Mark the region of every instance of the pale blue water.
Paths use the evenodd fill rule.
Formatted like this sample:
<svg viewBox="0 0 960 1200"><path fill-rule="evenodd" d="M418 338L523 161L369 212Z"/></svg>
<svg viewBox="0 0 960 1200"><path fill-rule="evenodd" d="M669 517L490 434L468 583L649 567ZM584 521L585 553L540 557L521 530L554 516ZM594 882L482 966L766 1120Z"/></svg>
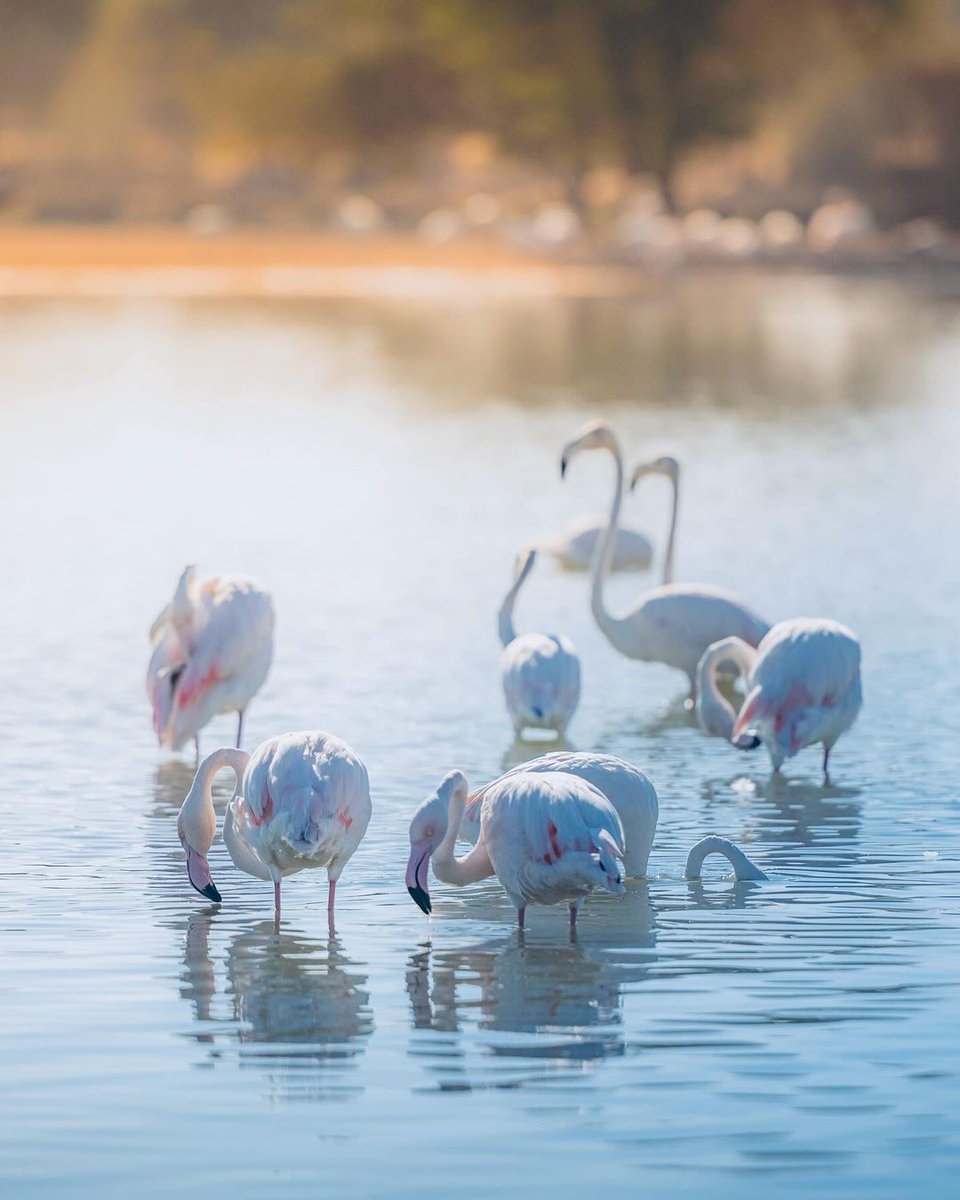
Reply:
<svg viewBox="0 0 960 1200"><path fill-rule="evenodd" d="M1 307L0 506L4 626L0 649L0 963L0 1178L9 1196L204 1197L588 1195L851 1196L954 1195L960 1156L957 1032L960 932L960 793L957 786L960 301L911 284L715 277L679 283L654 300L402 303L9 302ZM679 676L618 658L591 624L585 578L539 566L518 604L518 626L568 632L584 657L584 696L569 741L630 757L655 779L662 801L650 883L586 905L578 944L568 945L563 910L533 910L522 948L496 882L454 893L437 884L432 923L411 904L403 884L409 812L452 766L482 782L519 757L500 698L494 618L518 547L578 513L608 506L610 462L586 455L560 485L559 448L593 414L615 422L632 460L671 451L684 462L679 574L732 587L768 616L835 615L863 636L866 705L856 728L836 747L832 786L822 787L813 749L772 782L765 761L703 737L682 711ZM218 841L211 860L225 903L214 910L188 888L174 822L192 771L156 752L143 688L148 626L184 563L254 574L273 590L279 619L275 669L249 716L248 745L286 728L323 727L351 741L370 767L375 809L367 839L342 878L336 938L327 937L324 879L299 876L286 886L282 934L273 940L270 889L233 871ZM681 879L688 845L713 830L745 844L772 882L733 886L715 864L701 886ZM661 540L667 499L654 483L627 505L627 518ZM652 579L619 578L611 597L626 600ZM208 750L232 733L224 717L204 737Z"/></svg>

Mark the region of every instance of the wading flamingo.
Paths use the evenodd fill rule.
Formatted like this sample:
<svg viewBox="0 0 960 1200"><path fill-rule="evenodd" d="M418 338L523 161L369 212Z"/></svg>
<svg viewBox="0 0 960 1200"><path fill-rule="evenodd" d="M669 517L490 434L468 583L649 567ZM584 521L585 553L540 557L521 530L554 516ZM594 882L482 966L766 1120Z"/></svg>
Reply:
<svg viewBox="0 0 960 1200"><path fill-rule="evenodd" d="M481 830L478 844L462 859L455 858L454 846L468 796L467 780L460 771L452 771L441 781L436 793L448 809L448 830L434 852L434 871L442 881L461 887L496 874L517 912L518 926L522 929L528 904L549 905L568 903L570 926L575 927L578 911L588 894L598 888L620 895L625 891L621 869L624 841L622 826L614 808L598 790L584 780L561 772L513 772L486 788L481 805Z"/></svg>
<svg viewBox="0 0 960 1200"><path fill-rule="evenodd" d="M562 737L578 705L580 693L580 661L572 642L561 635L531 633L516 635L513 624L513 608L520 589L533 568L536 558L536 549L527 549L517 559L514 583L503 600L498 619L499 637L504 648L501 659L501 677L507 709L517 734L526 728L555 730Z"/></svg>
<svg viewBox="0 0 960 1200"><path fill-rule="evenodd" d="M625 835L624 869L628 877L639 878L645 875L658 820L658 797L653 784L645 774L628 762L610 755L572 752L554 752L519 765L469 796L458 826L454 828L454 836L475 844L480 840L483 802L490 789L519 775L568 774L593 786L615 809ZM429 891L429 862L449 830L449 792L439 789L419 806L411 819L409 833L411 848L406 874L406 883L411 896L423 911L429 915L432 906Z"/></svg>
<svg viewBox="0 0 960 1200"><path fill-rule="evenodd" d="M184 568L173 599L155 620L149 634L154 649L147 671L146 687L153 709L153 724L160 746L176 750L193 737L199 759L199 732L217 713L238 712L237 747L241 744L244 714L248 705L267 677L273 654L274 611L269 594L249 580L237 577L197 578L195 566Z"/></svg>
<svg viewBox="0 0 960 1200"><path fill-rule="evenodd" d="M551 556L567 571L588 571L606 525L606 519L601 515L577 517L551 538L539 544L538 549ZM649 539L641 532L628 528L618 529L610 567L611 571L644 571L650 568L653 558L653 548Z"/></svg>
<svg viewBox="0 0 960 1200"><path fill-rule="evenodd" d="M838 739L853 724L862 703L860 642L850 629L834 620L802 618L777 623L755 649L732 637L710 645L699 663L700 688L696 712L705 731L737 743L754 731L768 750L774 770L778 772L784 760L810 744L823 743L823 773L827 779L830 750ZM745 675L748 694L738 715L717 689L716 672L719 662L735 660Z"/></svg>
<svg viewBox="0 0 960 1200"><path fill-rule="evenodd" d="M734 843L723 837L711 834L697 842L688 853L685 869L685 879L700 879L703 860L711 853L718 853L726 857L733 867L736 881L764 881L768 879L767 875L748 858Z"/></svg>
<svg viewBox="0 0 960 1200"><path fill-rule="evenodd" d="M217 904L222 898L211 877L207 857L217 829L212 797L214 775L227 766L233 770L237 781L224 818L223 840L235 865L246 873L274 884L275 924L279 928L281 878L307 868L327 868L328 880L328 912L332 920L337 880L364 836L372 812L366 767L352 749L339 738L320 732L288 733L265 741L251 755L236 749L219 749L204 758L178 816L178 833L186 854L187 873L192 887Z"/></svg>
<svg viewBox="0 0 960 1200"><path fill-rule="evenodd" d="M689 680L689 706L695 701L697 664L707 647L722 637L736 635L751 645L757 645L770 627L729 592L703 584L668 584L646 590L624 616L615 616L606 609L603 590L623 496L623 460L619 444L613 430L603 422L591 422L564 448L561 460L561 477L575 456L584 450L606 450L614 459L616 478L608 525L600 551L593 562L591 604L596 622L612 646L628 657L643 661L660 662L684 672Z"/></svg>

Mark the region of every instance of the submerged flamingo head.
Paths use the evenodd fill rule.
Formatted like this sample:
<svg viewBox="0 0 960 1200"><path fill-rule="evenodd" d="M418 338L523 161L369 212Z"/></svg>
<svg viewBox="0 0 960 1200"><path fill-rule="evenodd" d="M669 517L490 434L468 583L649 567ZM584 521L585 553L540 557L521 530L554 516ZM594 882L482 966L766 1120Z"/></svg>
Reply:
<svg viewBox="0 0 960 1200"><path fill-rule="evenodd" d="M561 458L561 479L565 476L567 468L574 457L581 451L603 449L608 449L619 455L619 444L612 428L603 421L591 421L581 430L579 434L564 447Z"/></svg>

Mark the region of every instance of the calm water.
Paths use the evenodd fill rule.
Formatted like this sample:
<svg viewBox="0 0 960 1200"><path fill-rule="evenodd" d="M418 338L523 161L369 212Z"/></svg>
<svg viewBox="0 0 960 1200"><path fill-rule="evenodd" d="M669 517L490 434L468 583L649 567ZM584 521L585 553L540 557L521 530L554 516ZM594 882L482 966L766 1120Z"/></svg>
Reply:
<svg viewBox="0 0 960 1200"><path fill-rule="evenodd" d="M953 1195L960 1156L957 1032L960 934L960 805L957 780L960 300L888 283L715 277L685 282L648 301L360 303L16 302L1 307L0 528L4 556L0 802L4 852L0 892L0 1173L11 1195L40 1196L579 1196L617 1187L663 1195ZM577 945L567 944L564 910L533 910L522 948L496 882L453 894L438 884L432 923L411 904L403 885L409 812L452 766L479 783L534 751L513 743L500 695L494 618L518 547L576 514L609 504L610 461L585 455L561 486L558 450L587 416L614 421L632 459L670 451L684 461L679 577L730 585L771 619L801 614L838 616L863 636L866 708L836 751L832 786L822 787L813 749L772 782L765 763L701 736L681 709L681 677L618 658L591 624L585 578L538 566L518 606L518 626L567 631L584 656L584 698L569 741L629 757L654 777L662 803L649 883L587 904ZM274 672L249 714L248 745L288 728L321 727L347 738L369 764L375 809L367 839L343 876L336 937L327 936L324 879L303 874L287 884L281 937L273 939L270 888L234 872L219 841L211 860L225 903L214 910L188 888L174 825L191 766L156 752L143 688L148 626L186 562L254 574L273 589L280 622ZM748 844L771 883L733 886L718 864L701 886L681 878L688 845L711 830ZM631 522L662 538L667 490L652 483L626 506ZM617 579L610 602L630 599L651 577ZM231 736L230 717L204 735L207 750Z"/></svg>

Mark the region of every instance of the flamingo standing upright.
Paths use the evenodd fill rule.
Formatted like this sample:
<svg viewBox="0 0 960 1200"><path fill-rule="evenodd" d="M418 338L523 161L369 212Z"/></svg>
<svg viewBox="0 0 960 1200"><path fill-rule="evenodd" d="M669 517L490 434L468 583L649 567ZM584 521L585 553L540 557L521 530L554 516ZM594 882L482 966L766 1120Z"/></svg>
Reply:
<svg viewBox="0 0 960 1200"><path fill-rule="evenodd" d="M836 741L853 724L862 703L860 644L855 634L844 625L829 619L798 618L777 623L754 649L736 638L726 638L707 647L698 667L700 686L696 712L705 731L736 743L754 730L769 752L774 771L806 746L823 743L823 777L828 778L829 754ZM720 662L736 660L746 676L748 693L738 715L717 689L716 672Z"/></svg>
<svg viewBox="0 0 960 1200"><path fill-rule="evenodd" d="M195 566L184 567L173 599L155 620L149 634L154 647L146 677L147 694L152 704L154 729L160 746L176 750L193 737L199 759L199 732L216 713L238 712L237 747L241 744L245 710L269 673L273 650L274 612L270 595L252 581L237 577L212 577L197 579Z"/></svg>
<svg viewBox="0 0 960 1200"><path fill-rule="evenodd" d="M326 868L328 877L328 914L333 915L337 880L364 836L372 812L367 771L359 756L342 740L323 732L298 732L267 739L250 755L232 748L218 749L203 760L178 815L178 834L185 851L188 877L194 889L218 904L222 898L212 879L207 858L217 828L212 798L212 781L221 768L230 767L236 775L236 787L228 804L223 827L223 838L234 864L244 872L274 884L275 924L279 927L281 878L308 868Z"/></svg>
<svg viewBox="0 0 960 1200"><path fill-rule="evenodd" d="M606 609L603 592L623 496L623 457L614 431L603 422L591 422L564 448L561 460L562 478L576 455L585 450L606 450L615 462L616 478L608 525L601 548L593 562L591 604L595 620L609 642L625 656L643 661L660 662L684 672L689 680L688 706L695 701L697 665L705 649L717 639L735 634L751 645L756 645L770 627L729 592L704 584L667 584L644 591L626 615L615 616Z"/></svg>
<svg viewBox="0 0 960 1200"><path fill-rule="evenodd" d="M571 928L575 926L578 912L588 894L598 888L623 895L622 868L624 833L615 809L596 788L582 779L560 772L512 772L487 788L481 803L481 832L477 845L462 859L455 858L454 847L468 795L467 779L457 770L444 777L436 792L448 812L447 829L434 854L434 868L440 880L460 887L496 874L518 914L518 926L523 929L526 906L568 903Z"/></svg>
<svg viewBox="0 0 960 1200"><path fill-rule="evenodd" d="M531 548L518 555L514 581L503 602L498 617L499 636L504 647L501 658L501 676L506 705L517 736L526 728L554 730L562 737L578 705L580 693L580 661L573 643L562 635L531 633L516 635L513 623L513 608L519 591L536 562L536 550Z"/></svg>

